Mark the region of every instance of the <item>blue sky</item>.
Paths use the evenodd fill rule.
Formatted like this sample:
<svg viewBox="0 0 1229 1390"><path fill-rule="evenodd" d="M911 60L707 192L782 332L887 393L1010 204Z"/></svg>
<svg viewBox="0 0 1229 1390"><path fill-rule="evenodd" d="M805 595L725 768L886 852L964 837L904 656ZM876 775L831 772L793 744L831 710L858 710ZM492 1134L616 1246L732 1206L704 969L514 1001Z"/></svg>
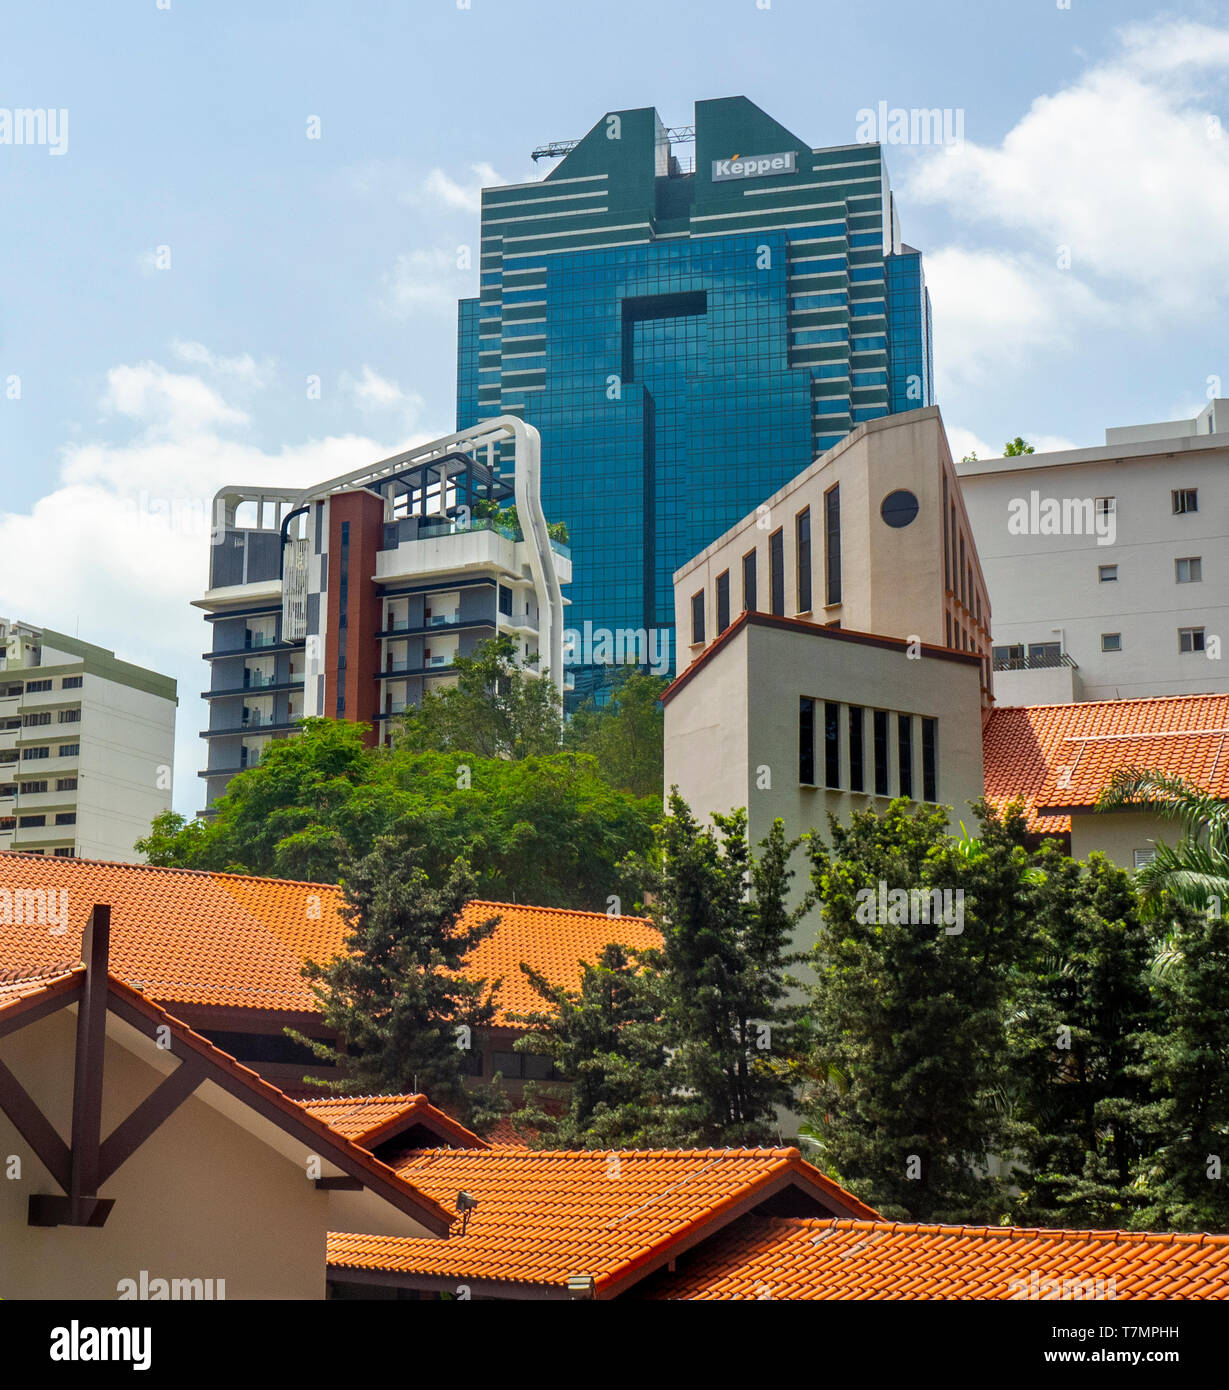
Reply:
<svg viewBox="0 0 1229 1390"><path fill-rule="evenodd" d="M204 501L225 481L306 484L453 427L455 299L475 291L476 275L456 270L456 246L476 241L478 187L534 177L533 146L582 134L608 110L655 104L668 125L689 122L694 99L744 93L813 146L853 142L859 109L886 104L963 111L965 143L957 150L896 146L887 152L906 239L924 251L934 304L938 397L955 450L993 454L1018 431L1043 446L1101 443L1104 426L1194 414L1215 378L1229 379L1229 132L1229 8L1209 2L1166 11L1130 0L941 0L928 7L896 0L561 3L551 0L410 0L401 4L144 0L104 5L48 2L9 8L0 55L0 107L68 110L66 150L0 144L0 557L0 613L70 630L181 680L176 806L197 808L207 628L187 602L205 587ZM320 377L320 399L308 399L307 377Z"/></svg>

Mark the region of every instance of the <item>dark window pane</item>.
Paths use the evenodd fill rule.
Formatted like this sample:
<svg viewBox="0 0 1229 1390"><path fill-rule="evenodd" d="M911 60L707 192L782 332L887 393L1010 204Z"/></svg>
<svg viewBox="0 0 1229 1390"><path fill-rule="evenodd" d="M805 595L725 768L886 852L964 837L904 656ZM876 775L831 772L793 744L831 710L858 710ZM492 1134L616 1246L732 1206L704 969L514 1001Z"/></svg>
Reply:
<svg viewBox="0 0 1229 1390"><path fill-rule="evenodd" d="M921 722L922 726L923 797L924 801L933 802L938 801L937 788L937 764L936 759L937 719L924 717Z"/></svg>
<svg viewBox="0 0 1229 1390"><path fill-rule="evenodd" d="M832 702L826 702L824 707L825 729L825 780L828 787L840 787L840 779L839 704Z"/></svg>
<svg viewBox="0 0 1229 1390"><path fill-rule="evenodd" d="M864 726L864 711L861 707L851 706L848 711L849 719L849 778L851 791L864 791L864 757L863 748Z"/></svg>
<svg viewBox="0 0 1229 1390"><path fill-rule="evenodd" d="M770 596L771 612L775 615L784 615L784 576L783 531L779 529L770 536L769 544L770 558Z"/></svg>
<svg viewBox="0 0 1229 1390"><path fill-rule="evenodd" d="M809 508L805 508L796 518L797 611L800 613L810 611L812 606L811 547L811 533Z"/></svg>
<svg viewBox="0 0 1229 1390"><path fill-rule="evenodd" d="M839 485L830 489L824 496L826 552L826 603L831 604L841 603L841 540Z"/></svg>
<svg viewBox="0 0 1229 1390"><path fill-rule="evenodd" d="M752 551L743 556L743 605L744 611L757 611L757 551Z"/></svg>
<svg viewBox="0 0 1229 1390"><path fill-rule="evenodd" d="M718 576L716 584L717 608L717 629L718 633L724 632L730 624L730 577L728 569Z"/></svg>
<svg viewBox="0 0 1229 1390"><path fill-rule="evenodd" d="M883 796L889 795L888 748L888 713L881 710L874 710L873 717L875 756L875 794Z"/></svg>
<svg viewBox="0 0 1229 1390"><path fill-rule="evenodd" d="M692 635L691 640L693 644L705 642L704 592L700 591L692 597L691 606Z"/></svg>
<svg viewBox="0 0 1229 1390"><path fill-rule="evenodd" d="M912 797L913 793L912 762L912 716L903 714L898 716L898 750L899 772L899 791L901 796Z"/></svg>
<svg viewBox="0 0 1229 1390"><path fill-rule="evenodd" d="M804 784L813 785L815 780L814 773L815 735L814 724L814 700L803 697L800 701L799 720L799 781Z"/></svg>

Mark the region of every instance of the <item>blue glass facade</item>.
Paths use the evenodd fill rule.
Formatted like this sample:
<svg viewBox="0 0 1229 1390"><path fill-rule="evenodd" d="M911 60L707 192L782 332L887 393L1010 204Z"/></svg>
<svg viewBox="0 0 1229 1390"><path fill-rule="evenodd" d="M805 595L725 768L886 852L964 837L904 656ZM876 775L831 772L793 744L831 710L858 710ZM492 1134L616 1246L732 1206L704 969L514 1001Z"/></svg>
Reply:
<svg viewBox="0 0 1229 1390"><path fill-rule="evenodd" d="M744 98L697 103L695 172L681 168L652 109L610 114L541 183L483 190L480 297L462 302L459 319L458 428L507 412L536 425L543 439L543 499L548 518L568 524L574 564L569 628L672 628L674 571L861 421L932 403L928 371L921 399L897 407L896 367L929 360L915 317L890 313L887 289L895 280L890 195L877 144L813 151ZM739 154L777 155L787 170L746 177L718 175ZM592 689L597 673L576 672L578 693Z"/></svg>

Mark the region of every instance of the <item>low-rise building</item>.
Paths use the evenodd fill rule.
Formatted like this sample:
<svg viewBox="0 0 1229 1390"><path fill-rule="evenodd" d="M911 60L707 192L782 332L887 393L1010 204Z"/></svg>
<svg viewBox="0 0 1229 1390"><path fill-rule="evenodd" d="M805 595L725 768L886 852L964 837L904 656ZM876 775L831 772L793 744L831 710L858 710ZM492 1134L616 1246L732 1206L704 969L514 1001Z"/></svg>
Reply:
<svg viewBox="0 0 1229 1390"><path fill-rule="evenodd" d="M1217 399L1193 419L1106 430L1105 446L961 462L956 466L993 605L994 689L999 705L1026 705L1215 692L1229 687L1223 644L1229 629L1229 403Z"/></svg>
<svg viewBox="0 0 1229 1390"><path fill-rule="evenodd" d="M74 637L20 621L0 620L0 849L62 857L92 857L139 862L134 846L155 816L170 809L177 697L175 679L118 659L113 652Z"/></svg>
<svg viewBox="0 0 1229 1390"><path fill-rule="evenodd" d="M1060 839L1076 859L1098 850L1122 867L1133 870L1152 858L1158 839L1173 843L1181 836L1181 826L1144 807L1098 812L1095 804L1116 772L1128 769L1147 769L1185 778L1216 798L1229 799L1229 694L1130 700L1115 700L994 709L983 731L986 799L1001 810L1012 800L1022 800L1028 829L1035 835Z"/></svg>
<svg viewBox="0 0 1229 1390"><path fill-rule="evenodd" d="M208 592L196 602L214 629L210 661L208 751L204 777L210 806L237 773L255 765L269 740L295 735L300 719L317 715L371 724L375 741L386 741L391 721L421 700L423 691L454 682L453 662L500 633L513 640L517 662L563 689L563 585L571 581L568 547L550 536L539 497L540 445L536 431L513 417L503 417L294 493L232 485L218 492ZM509 500L515 503L519 530L483 513Z"/></svg>

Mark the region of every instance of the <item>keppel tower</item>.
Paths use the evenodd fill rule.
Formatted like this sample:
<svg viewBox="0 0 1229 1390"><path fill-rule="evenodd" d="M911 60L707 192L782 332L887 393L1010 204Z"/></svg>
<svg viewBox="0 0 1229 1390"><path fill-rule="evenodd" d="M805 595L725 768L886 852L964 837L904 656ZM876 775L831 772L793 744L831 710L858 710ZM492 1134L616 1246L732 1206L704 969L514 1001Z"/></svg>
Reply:
<svg viewBox="0 0 1229 1390"><path fill-rule="evenodd" d="M862 422L933 402L930 309L919 252L903 244L881 146L867 143L814 149L743 97L697 102L693 127L669 132L653 108L607 113L583 139L541 152L564 155L542 182L487 188L482 194L479 296L459 305L458 429L501 415L518 415L542 433L542 503L548 520L567 524L575 563L570 631L673 629L673 571ZM571 665L576 697L600 685L602 669ZM673 149L694 140L694 161L682 161Z"/></svg>

